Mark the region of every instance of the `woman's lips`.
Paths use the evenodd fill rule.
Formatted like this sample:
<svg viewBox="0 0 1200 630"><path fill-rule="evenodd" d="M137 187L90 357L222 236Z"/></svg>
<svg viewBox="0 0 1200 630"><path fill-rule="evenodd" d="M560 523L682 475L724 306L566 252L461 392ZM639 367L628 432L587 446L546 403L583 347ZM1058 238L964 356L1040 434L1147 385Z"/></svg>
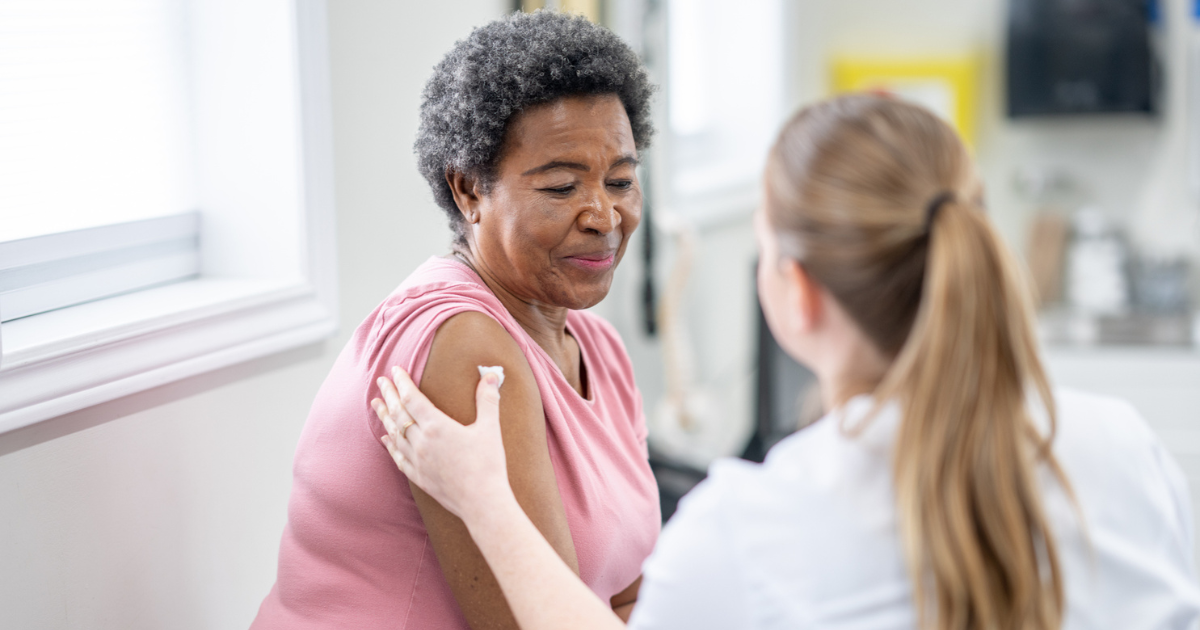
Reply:
<svg viewBox="0 0 1200 630"><path fill-rule="evenodd" d="M613 267L615 260L615 252L603 252L605 253L587 254L582 254L574 256L569 256L564 259L574 266L590 271L603 271Z"/></svg>

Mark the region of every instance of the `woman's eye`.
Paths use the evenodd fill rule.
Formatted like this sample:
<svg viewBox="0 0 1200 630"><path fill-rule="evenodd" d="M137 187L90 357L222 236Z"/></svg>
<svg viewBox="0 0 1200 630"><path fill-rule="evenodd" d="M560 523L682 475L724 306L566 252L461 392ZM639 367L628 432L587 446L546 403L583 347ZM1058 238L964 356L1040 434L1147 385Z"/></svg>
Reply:
<svg viewBox="0 0 1200 630"><path fill-rule="evenodd" d="M621 190L626 190L632 188L632 180L615 180L608 183L609 186Z"/></svg>
<svg viewBox="0 0 1200 630"><path fill-rule="evenodd" d="M565 186L561 187L556 187L544 188L540 190L554 194L560 195L564 195L568 194L574 190L574 186Z"/></svg>

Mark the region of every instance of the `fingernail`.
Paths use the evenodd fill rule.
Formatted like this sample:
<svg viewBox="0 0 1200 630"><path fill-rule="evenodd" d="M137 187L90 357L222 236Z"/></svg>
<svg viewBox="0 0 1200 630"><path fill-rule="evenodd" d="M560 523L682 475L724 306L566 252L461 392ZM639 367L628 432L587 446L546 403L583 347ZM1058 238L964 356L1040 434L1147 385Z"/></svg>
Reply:
<svg viewBox="0 0 1200 630"><path fill-rule="evenodd" d="M382 387L385 382L385 378L383 377L379 377L376 382L378 383L376 384Z"/></svg>

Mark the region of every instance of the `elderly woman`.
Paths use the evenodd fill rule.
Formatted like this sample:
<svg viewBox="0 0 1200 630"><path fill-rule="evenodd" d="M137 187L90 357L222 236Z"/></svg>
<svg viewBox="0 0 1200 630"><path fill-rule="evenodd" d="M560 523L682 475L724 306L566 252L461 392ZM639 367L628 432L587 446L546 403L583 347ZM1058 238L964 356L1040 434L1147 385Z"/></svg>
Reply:
<svg viewBox="0 0 1200 630"><path fill-rule="evenodd" d="M281 543L277 582L261 606L254 628L517 628L500 589L462 522L400 474L379 439L387 433L369 406L376 380L396 364L410 372L424 393L456 419L468 424L477 416L473 398L479 365L503 365L507 376L503 412L508 475L519 504L556 552L592 591L624 617L637 597L641 564L657 540L660 518L656 486L646 459L646 428L629 358L611 326L583 310L603 299L640 216L642 199L635 168L651 133L648 106L651 87L634 53L613 34L582 19L547 12L512 15L475 30L437 65L424 93L416 150L421 171L453 228L452 254L430 259L410 275L357 329L316 397L296 452L288 522Z"/></svg>

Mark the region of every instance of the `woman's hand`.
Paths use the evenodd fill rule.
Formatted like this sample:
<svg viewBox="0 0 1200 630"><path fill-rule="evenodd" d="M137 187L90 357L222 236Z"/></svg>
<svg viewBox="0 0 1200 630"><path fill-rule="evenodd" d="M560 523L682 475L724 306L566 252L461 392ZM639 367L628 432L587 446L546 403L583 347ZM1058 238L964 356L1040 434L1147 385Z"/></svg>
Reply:
<svg viewBox="0 0 1200 630"><path fill-rule="evenodd" d="M394 381L380 376L378 383L383 398L371 400L372 407L389 433L381 439L398 467L410 480L470 526L476 515L507 501L516 503L507 476L506 462L499 421L499 377L491 372L484 374L477 387L476 400L477 417L475 423L466 426L445 415L426 398L404 371L397 367L392 370Z"/></svg>

